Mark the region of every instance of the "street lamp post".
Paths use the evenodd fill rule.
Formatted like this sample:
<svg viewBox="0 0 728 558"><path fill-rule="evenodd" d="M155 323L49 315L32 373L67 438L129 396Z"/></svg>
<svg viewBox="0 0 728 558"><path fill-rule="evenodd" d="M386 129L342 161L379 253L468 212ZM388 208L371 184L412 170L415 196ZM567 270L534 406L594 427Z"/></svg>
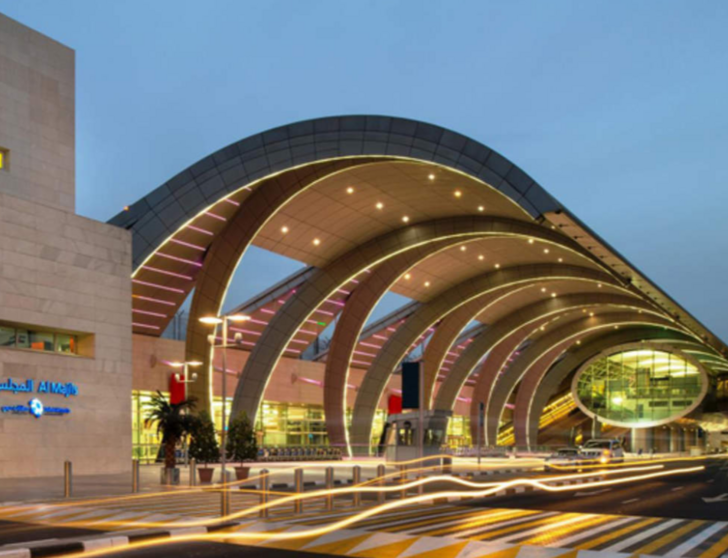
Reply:
<svg viewBox="0 0 728 558"><path fill-rule="evenodd" d="M192 383L197 380L197 373L189 374L189 367L197 367L203 364L199 361L186 361L182 362L171 362L170 366L178 369L183 367L183 376L181 377L179 373L175 373L175 381L184 385L184 392L183 399L186 401L188 397L188 384ZM185 465L188 465L188 451L186 438L185 438L183 447L185 459Z"/></svg>
<svg viewBox="0 0 728 558"><path fill-rule="evenodd" d="M227 483L226 472L226 377L227 372L226 353L228 345L228 322L240 322L250 320L250 316L244 315L224 315L222 316L209 316L200 318L199 321L204 324L215 326L215 332L207 338L214 349L218 347L216 340L217 326L222 324L222 343L220 347L222 351L222 401L221 416L222 420L221 443L221 475L223 484ZM230 512L229 505L229 499L226 491L223 487L222 507L221 514L226 517ZM242 334L239 333L235 335L235 342L242 341ZM212 368L214 372L214 352L212 357Z"/></svg>

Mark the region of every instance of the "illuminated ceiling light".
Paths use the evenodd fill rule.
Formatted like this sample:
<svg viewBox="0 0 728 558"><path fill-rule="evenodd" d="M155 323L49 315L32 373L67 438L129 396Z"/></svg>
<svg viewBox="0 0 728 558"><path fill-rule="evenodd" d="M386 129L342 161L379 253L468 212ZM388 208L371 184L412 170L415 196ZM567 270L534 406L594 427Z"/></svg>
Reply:
<svg viewBox="0 0 728 558"><path fill-rule="evenodd" d="M126 206L124 206L123 210L125 211L129 211L129 209L130 209L128 205Z"/></svg>
<svg viewBox="0 0 728 558"><path fill-rule="evenodd" d="M199 318L199 322L208 325L215 325L223 323L223 319L218 317L212 316L205 316L207 317L203 317Z"/></svg>
<svg viewBox="0 0 728 558"><path fill-rule="evenodd" d="M563 258L558 258L558 262L561 263L563 263Z"/></svg>
<svg viewBox="0 0 728 558"><path fill-rule="evenodd" d="M407 215L406 215L402 217L402 221L405 223L408 223L410 219Z"/></svg>
<svg viewBox="0 0 728 558"><path fill-rule="evenodd" d="M577 345L580 345L581 343L580 339L579 341L578 339L576 342Z"/></svg>
<svg viewBox="0 0 728 558"><path fill-rule="evenodd" d="M540 329L541 331L545 331L545 326L541 326Z"/></svg>
<svg viewBox="0 0 728 558"><path fill-rule="evenodd" d="M409 280L411 279L411 275L410 273L406 273L404 276L405 280Z"/></svg>
<svg viewBox="0 0 728 558"><path fill-rule="evenodd" d="M589 315L591 317L595 316L594 315L594 312L590 312Z"/></svg>
<svg viewBox="0 0 728 558"><path fill-rule="evenodd" d="M384 206L385 205L381 202L379 202L376 204L376 208L379 210L382 210Z"/></svg>
<svg viewBox="0 0 728 558"><path fill-rule="evenodd" d="M494 267L497 269L501 268L500 267L500 264L496 263Z"/></svg>
<svg viewBox="0 0 728 558"><path fill-rule="evenodd" d="M554 292L552 292L551 295L552 298L554 298L558 295Z"/></svg>
<svg viewBox="0 0 728 558"><path fill-rule="evenodd" d="M478 257L479 260L482 261L484 260L484 255L480 254Z"/></svg>
<svg viewBox="0 0 728 558"><path fill-rule="evenodd" d="M234 322L239 322L250 321L251 317L247 315L241 314L236 314L227 316L227 320Z"/></svg>
<svg viewBox="0 0 728 558"><path fill-rule="evenodd" d="M462 192L459 190L455 190L453 194L456 198L458 198L462 197Z"/></svg>
<svg viewBox="0 0 728 558"><path fill-rule="evenodd" d="M542 287L541 290L542 293L544 293L548 290L544 287Z"/></svg>
<svg viewBox="0 0 728 558"><path fill-rule="evenodd" d="M529 244L533 244L534 243L534 239L532 238L531 237L528 241Z"/></svg>
<svg viewBox="0 0 728 558"><path fill-rule="evenodd" d="M428 176L429 180L433 180L435 179L435 175L434 173L430 173Z"/></svg>
<svg viewBox="0 0 728 558"><path fill-rule="evenodd" d="M547 248L544 249L544 254L548 254L549 253L549 249Z"/></svg>
<svg viewBox="0 0 728 558"><path fill-rule="evenodd" d="M460 249L463 253L464 252L467 250L467 247L465 246L461 246Z"/></svg>
<svg viewBox="0 0 728 558"><path fill-rule="evenodd" d="M586 313L588 311L586 309L582 309L582 313Z"/></svg>
<svg viewBox="0 0 728 558"><path fill-rule="evenodd" d="M431 285L430 281L425 281L424 286L426 287L430 287L430 283Z"/></svg>
<svg viewBox="0 0 728 558"><path fill-rule="evenodd" d="M281 231L283 234L287 234L289 232L289 228L287 226L283 226L281 229Z"/></svg>
<svg viewBox="0 0 728 558"><path fill-rule="evenodd" d="M602 284L600 282L597 286L598 288L602 288Z"/></svg>
<svg viewBox="0 0 728 558"><path fill-rule="evenodd" d="M479 212L483 212L485 208L484 206L480 205L481 206L477 206L479 207L477 208Z"/></svg>
<svg viewBox="0 0 728 558"><path fill-rule="evenodd" d="M615 324L614 329L619 329L619 327L620 326L616 325Z"/></svg>
<svg viewBox="0 0 728 558"><path fill-rule="evenodd" d="M313 244L316 246L319 246L321 242L320 239L316 238L313 240Z"/></svg>
<svg viewBox="0 0 728 558"><path fill-rule="evenodd" d="M354 188L350 186L346 190L347 194L353 194L354 192Z"/></svg>

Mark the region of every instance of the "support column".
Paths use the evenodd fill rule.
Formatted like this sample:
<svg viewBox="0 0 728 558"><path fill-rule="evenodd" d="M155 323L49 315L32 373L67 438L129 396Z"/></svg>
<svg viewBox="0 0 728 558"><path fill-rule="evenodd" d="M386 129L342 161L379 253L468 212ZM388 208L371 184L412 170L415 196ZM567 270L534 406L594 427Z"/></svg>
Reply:
<svg viewBox="0 0 728 558"><path fill-rule="evenodd" d="M681 430L679 427L673 426L670 429L670 453L677 453L682 451L681 444L681 435L680 437Z"/></svg>
<svg viewBox="0 0 728 558"><path fill-rule="evenodd" d="M631 434L631 451L637 454L641 448L643 454L649 455L652 449L652 430L648 428L633 428Z"/></svg>

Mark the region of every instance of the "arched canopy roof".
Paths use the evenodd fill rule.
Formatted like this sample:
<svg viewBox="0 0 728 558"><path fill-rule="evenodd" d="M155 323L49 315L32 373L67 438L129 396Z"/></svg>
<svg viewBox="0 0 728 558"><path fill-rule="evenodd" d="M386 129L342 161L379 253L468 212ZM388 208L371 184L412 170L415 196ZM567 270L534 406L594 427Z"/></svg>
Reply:
<svg viewBox="0 0 728 558"><path fill-rule="evenodd" d="M442 378L464 352L464 328L473 318L483 325L501 322L518 309L548 297L603 292L632 297L699 341L720 360L727 350L723 343L582 223L523 171L493 150L469 138L431 124L383 116L339 116L299 122L246 138L202 159L126 209L109 222L133 231L133 290L134 332L160 336L178 308L194 289L186 356L210 361L206 330L196 322L200 315L220 312L231 278L249 246L255 245L301 261L308 266L238 308L254 317L244 328L245 348L254 351L243 373L244 382L255 367L255 382L264 382L281 356L299 357L331 322L341 317L350 334L335 336L336 364L327 374L345 374L351 365L367 369L382 359L380 351L398 330L423 311L458 286L495 272L562 265L602 279L589 285L563 277L530 277L506 296L450 314L444 307L410 347L410 351L443 325L430 352L437 355L438 369L428 371L428 378ZM368 329L345 308L350 302L364 305L366 314L387 290L412 298L410 306ZM309 296L317 280L326 285L326 296ZM192 387L209 397L210 377ZM353 292L365 284L371 295L352 297ZM273 331L289 331L268 347ZM337 267L336 280L322 271ZM354 254L363 254L372 261L355 261ZM388 364L379 375L392 373ZM486 223L499 223L492 231ZM242 267L243 274L257 272Z"/></svg>

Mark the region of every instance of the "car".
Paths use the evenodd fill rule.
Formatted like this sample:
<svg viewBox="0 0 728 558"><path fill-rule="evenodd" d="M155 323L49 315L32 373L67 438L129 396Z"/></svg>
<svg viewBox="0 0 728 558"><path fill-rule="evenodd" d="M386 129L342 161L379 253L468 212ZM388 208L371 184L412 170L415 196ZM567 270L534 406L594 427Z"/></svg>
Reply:
<svg viewBox="0 0 728 558"><path fill-rule="evenodd" d="M558 449L544 460L544 470L548 472L554 471L577 470L584 459L579 449L570 447L566 447Z"/></svg>
<svg viewBox="0 0 728 558"><path fill-rule="evenodd" d="M591 463L609 464L612 463L622 463L624 460L624 450L619 440L615 439L593 439L588 441L580 448L582 456Z"/></svg>

